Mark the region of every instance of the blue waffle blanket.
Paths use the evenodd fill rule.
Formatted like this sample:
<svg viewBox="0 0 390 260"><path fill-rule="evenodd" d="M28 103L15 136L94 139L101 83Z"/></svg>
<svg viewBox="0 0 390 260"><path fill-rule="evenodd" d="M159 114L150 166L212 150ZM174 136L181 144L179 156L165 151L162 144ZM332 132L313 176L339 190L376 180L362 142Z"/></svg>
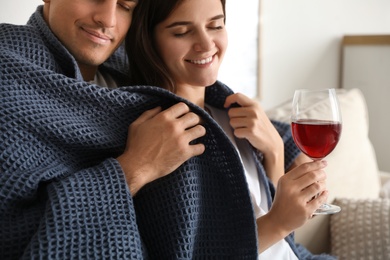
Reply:
<svg viewBox="0 0 390 260"><path fill-rule="evenodd" d="M27 26L0 24L0 259L148 259L257 259L257 242L256 225L243 169L234 147L217 123L202 109L161 88L144 86L122 87L115 89L106 89L83 81L75 60L54 36L42 18L42 6L31 17ZM130 195L121 167L114 158L123 152L129 125L145 110L158 106L166 108L180 101L186 102L194 112L204 117L207 135L198 141L206 145L205 153L189 160L171 174L146 185L134 198ZM120 48L100 69L109 71L119 83L126 78L126 57ZM226 96L232 94L231 89L218 82L207 89L206 102L222 109ZM286 166L293 161L298 152L291 138L289 126L275 122L276 127L285 140L286 152ZM260 178L267 188L268 202L271 203L273 188L268 182L257 153L254 151ZM287 239L297 254L309 255L307 251L295 246L291 235Z"/></svg>

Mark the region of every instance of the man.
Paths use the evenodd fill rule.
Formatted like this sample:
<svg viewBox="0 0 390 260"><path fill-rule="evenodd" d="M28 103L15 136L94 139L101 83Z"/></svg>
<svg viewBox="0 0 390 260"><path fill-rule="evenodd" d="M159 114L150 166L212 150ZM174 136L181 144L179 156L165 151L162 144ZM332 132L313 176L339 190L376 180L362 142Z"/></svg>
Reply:
<svg viewBox="0 0 390 260"><path fill-rule="evenodd" d="M0 25L0 96L2 105L0 111L0 259L27 258L128 258L141 259L143 254L132 198L146 184L171 172L189 158L203 153L205 145L192 142L205 134L205 129L199 124L200 120L183 102L164 110L160 107L150 107L137 118L126 118L125 113L115 115L115 110L127 105L121 98L131 98L130 94L122 94L119 89L108 90L126 83L127 68L124 63L125 57L120 47L131 24L132 13L139 0L105 0L101 1L79 0L44 0L44 6L37 9L26 26ZM127 135L123 130L125 125L129 126Z"/></svg>
<svg viewBox="0 0 390 260"><path fill-rule="evenodd" d="M106 1L96 4L91 1L73 1L45 0L44 11L44 18L50 28L76 60L82 76L85 81L91 81L96 79L97 83L106 87L114 87L115 83L107 73L103 76L103 80L99 81L102 77L97 68L104 63L121 44L131 24L132 12L139 0ZM160 110L156 109L149 112L132 126L135 128L142 128L142 131L132 130L143 137L145 132L155 129L160 132L152 132L145 135L145 141L137 135L133 138L129 138L130 142L139 141L128 148L127 156L123 155L120 161L123 168L127 169L130 189L138 190L142 184L138 185L134 178L140 176L144 179L151 174L157 175L147 182L161 175L171 172L187 159L202 152L202 145L188 146L189 142L204 134L201 126L188 130L190 136L186 138L183 144L176 144L178 139L175 133L181 136L185 129L195 126L199 123L199 118L192 113L187 115L183 118L178 119L189 111L185 105L179 105L161 114L173 113L171 115L161 116L151 122L142 123L157 115ZM169 131L168 141L164 140L159 140L155 137L160 135L161 127L154 128L148 124L162 124L161 120L168 120L168 125L176 118L179 122L166 127L175 127L180 124L178 131ZM153 153L158 149L164 149L161 158ZM171 165L167 164L167 159L171 157L178 161ZM144 154L142 147L148 147ZM175 155L166 154L175 152ZM157 164L159 168L155 169Z"/></svg>

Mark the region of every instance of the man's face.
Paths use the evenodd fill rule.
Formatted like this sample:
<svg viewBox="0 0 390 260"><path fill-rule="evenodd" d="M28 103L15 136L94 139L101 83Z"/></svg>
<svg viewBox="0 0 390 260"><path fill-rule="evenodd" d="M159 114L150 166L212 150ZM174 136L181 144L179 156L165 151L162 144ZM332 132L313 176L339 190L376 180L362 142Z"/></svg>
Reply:
<svg viewBox="0 0 390 260"><path fill-rule="evenodd" d="M131 24L133 11L138 1L139 0L46 0L44 6L44 18L53 32L75 58L79 65L85 79L96 72L97 66L101 65L119 46L122 42Z"/></svg>

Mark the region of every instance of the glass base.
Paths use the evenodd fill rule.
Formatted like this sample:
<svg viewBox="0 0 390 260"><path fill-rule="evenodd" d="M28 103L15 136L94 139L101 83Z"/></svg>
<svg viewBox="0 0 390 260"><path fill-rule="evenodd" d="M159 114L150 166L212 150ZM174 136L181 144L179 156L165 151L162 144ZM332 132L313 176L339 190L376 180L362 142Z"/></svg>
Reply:
<svg viewBox="0 0 390 260"><path fill-rule="evenodd" d="M337 213L341 211L341 208L338 206L330 204L324 203L312 214L315 215L324 215L333 214Z"/></svg>

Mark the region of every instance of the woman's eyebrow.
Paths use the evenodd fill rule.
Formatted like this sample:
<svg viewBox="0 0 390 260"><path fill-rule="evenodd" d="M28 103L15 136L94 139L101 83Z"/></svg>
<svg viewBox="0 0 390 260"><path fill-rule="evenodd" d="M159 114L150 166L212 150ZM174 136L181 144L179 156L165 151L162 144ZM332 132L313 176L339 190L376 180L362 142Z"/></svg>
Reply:
<svg viewBox="0 0 390 260"><path fill-rule="evenodd" d="M178 22L174 22L166 26L166 28L171 28L177 26L181 26L191 24L191 22L187 21L182 21Z"/></svg>
<svg viewBox="0 0 390 260"><path fill-rule="evenodd" d="M166 26L166 28L171 28L177 26L183 26L191 24L191 22L189 21L177 21L179 22L174 22ZM220 19L224 19L225 16L222 14L220 15L218 15L211 18L210 21L218 20Z"/></svg>
<svg viewBox="0 0 390 260"><path fill-rule="evenodd" d="M222 19L226 18L225 17L223 14L219 14L221 15L218 15L214 17L211 18L210 21Z"/></svg>

